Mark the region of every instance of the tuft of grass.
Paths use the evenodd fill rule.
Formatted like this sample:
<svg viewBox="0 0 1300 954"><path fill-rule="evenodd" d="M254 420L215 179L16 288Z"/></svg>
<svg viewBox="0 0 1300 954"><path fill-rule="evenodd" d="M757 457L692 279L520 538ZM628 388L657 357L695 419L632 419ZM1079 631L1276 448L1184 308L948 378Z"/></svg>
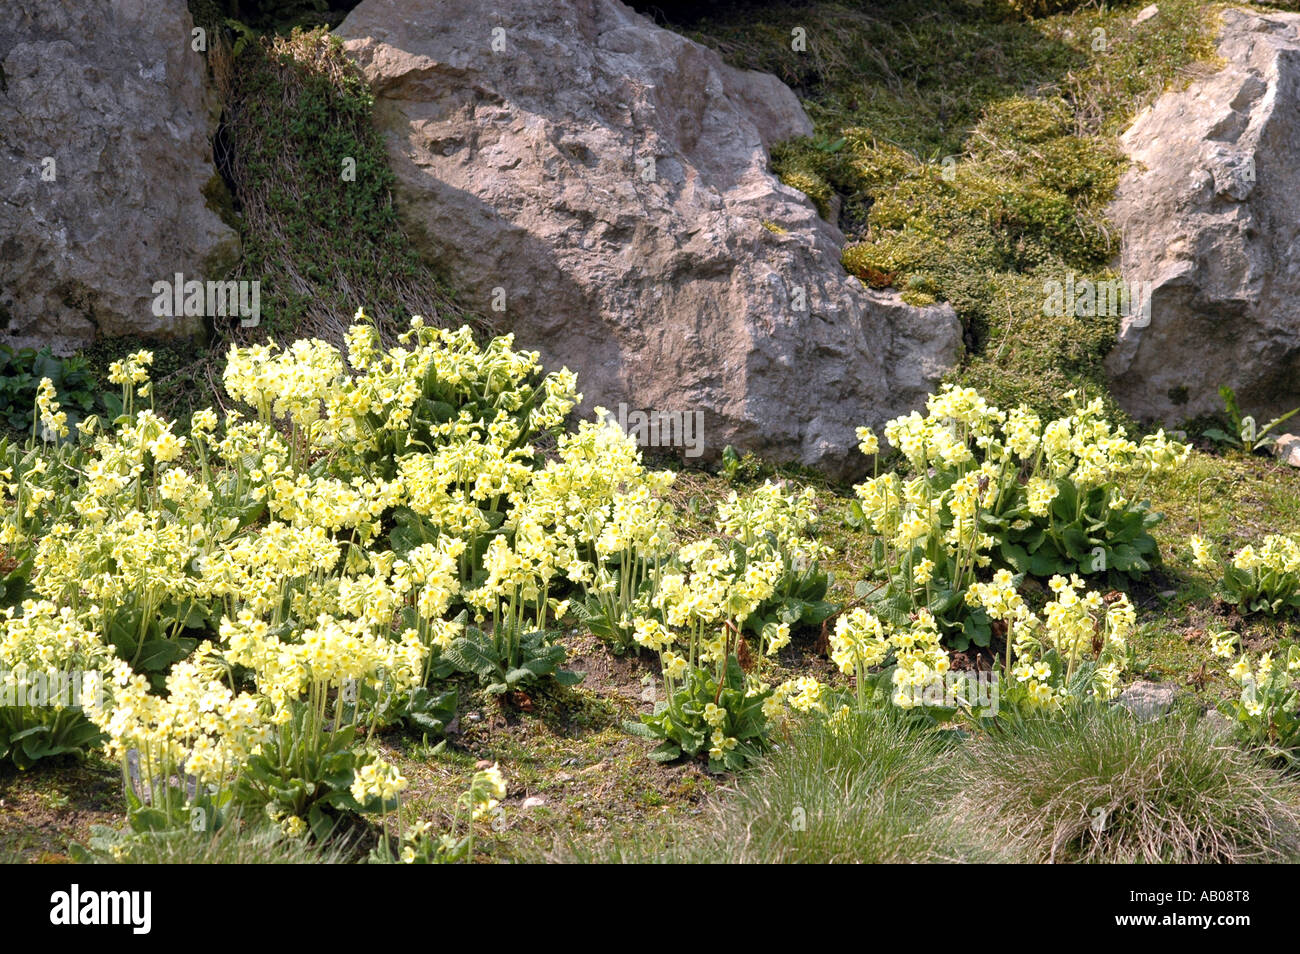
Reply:
<svg viewBox="0 0 1300 954"><path fill-rule="evenodd" d="M990 835L1031 862L1188 863L1280 862L1300 855L1300 786L1199 722L1178 714L1143 724L1120 707L1098 712L1080 712L1064 718L1032 718L1013 728L968 740L954 764L952 783L957 793L947 809L954 817L981 818Z"/></svg>
<svg viewBox="0 0 1300 954"><path fill-rule="evenodd" d="M945 735L920 730L899 711L887 707L849 720L840 730L818 722L805 726L739 785L733 796L725 802L709 840L699 847L712 860L736 863L898 863L988 860L989 851L973 844L954 821L934 815L931 808L946 790L945 763L951 743Z"/></svg>
<svg viewBox="0 0 1300 954"><path fill-rule="evenodd" d="M602 841L523 847L521 858L586 863L774 863L1021 862L1216 863L1288 861L1300 857L1300 785L1200 722L1196 713L1176 711L1158 722L1140 723L1122 708L1079 710L1063 718L1035 718L1001 726L993 734L965 737L920 725L892 707L869 713L836 730L819 721L800 726L769 758L724 790L696 817L615 833Z"/></svg>

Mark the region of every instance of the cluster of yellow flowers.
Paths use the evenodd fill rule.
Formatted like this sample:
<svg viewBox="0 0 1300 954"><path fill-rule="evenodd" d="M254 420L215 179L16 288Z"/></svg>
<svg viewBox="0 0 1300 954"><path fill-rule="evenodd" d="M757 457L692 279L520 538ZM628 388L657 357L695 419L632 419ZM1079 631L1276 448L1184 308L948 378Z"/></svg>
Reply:
<svg viewBox="0 0 1300 954"><path fill-rule="evenodd" d="M1267 535L1258 550L1252 545L1243 546L1233 557L1233 564L1236 568L1249 571L1256 570L1265 570L1280 574L1290 574L1300 571L1300 543L1290 537L1279 535Z"/></svg>
<svg viewBox="0 0 1300 954"><path fill-rule="evenodd" d="M861 676L867 669L883 664L888 656L890 645L886 637L884 626L876 616L859 606L839 617L830 640L831 659L844 674Z"/></svg>
<svg viewBox="0 0 1300 954"><path fill-rule="evenodd" d="M111 665L112 653L95 632L87 628L69 607L60 607L49 601L28 599L19 608L9 607L0 612L0 748L9 740L9 735L40 727L47 729L46 736L56 747L81 734L77 729L85 726L83 713L98 709L103 705L105 674Z"/></svg>
<svg viewBox="0 0 1300 954"><path fill-rule="evenodd" d="M356 800L363 803L373 798L386 802L396 798L399 793L406 790L409 784L407 779L391 764L376 761L362 766L356 771L354 780L351 786L351 793Z"/></svg>
<svg viewBox="0 0 1300 954"><path fill-rule="evenodd" d="M111 704L88 713L108 737L105 747L109 755L126 763L133 752L138 755L139 772L148 793L168 789L171 779L190 776L202 785L223 785L271 736L257 697L247 692L236 693L212 672L213 647L205 644L189 659L175 665L166 677L166 696L153 693L148 678L133 672L128 664L118 659L112 666Z"/></svg>
<svg viewBox="0 0 1300 954"><path fill-rule="evenodd" d="M75 668L87 671L103 667L111 654L98 635L84 624L69 607L60 607L50 600L28 600L21 603L20 612L12 606L0 611L0 667L19 673L23 669L65 671Z"/></svg>
<svg viewBox="0 0 1300 954"><path fill-rule="evenodd" d="M949 553L963 565L987 566L987 551L997 542L995 536L979 529L979 513L996 514L1020 504L1021 493L1029 516L1044 518L1059 492L1058 480L1068 479L1079 493L1105 486L1131 475L1146 476L1175 467L1185 460L1191 448L1166 437L1163 430L1135 442L1105 419L1100 398L1077 407L1073 415L1043 425L1037 415L1024 406L1005 412L987 403L975 390L948 385L927 401L927 415L914 412L886 423L885 438L906 457L916 477L906 481L893 472L867 480L855 488L868 528L900 551L927 539L941 540ZM862 450L869 454L878 451L878 439L868 428L859 429ZM1113 493L1106 505L1116 510L1128 505L1127 497ZM1013 529L1026 530L1031 524L1023 517Z"/></svg>
<svg viewBox="0 0 1300 954"><path fill-rule="evenodd" d="M1266 751L1293 763L1300 748L1300 693L1295 686L1300 674L1300 647L1288 640L1282 640L1271 651L1260 654L1253 662L1249 654L1241 654L1229 671L1229 676L1240 685L1239 698L1220 707L1236 717L1238 732L1253 744L1258 744ZM1225 639L1221 646L1223 655L1230 658L1232 654L1231 642Z"/></svg>
<svg viewBox="0 0 1300 954"><path fill-rule="evenodd" d="M831 658L843 673L856 676L860 706L867 670L885 663L892 655L895 665L892 677L892 702L902 708L914 708L923 704L927 689L943 687L945 675L950 669L949 652L941 645L938 625L929 610L920 609L906 627L887 626L874 614L859 606L839 617L830 640Z"/></svg>
<svg viewBox="0 0 1300 954"><path fill-rule="evenodd" d="M802 676L787 680L775 687L762 703L761 711L770 726L777 726L794 716L805 716L812 715L823 719L831 717L829 706L835 695L832 688L811 676ZM769 687L761 682L756 688L758 692L765 692Z"/></svg>
<svg viewBox="0 0 1300 954"><path fill-rule="evenodd" d="M95 715L114 757L138 756L152 780L183 774L204 784L222 783L270 740L291 749L293 733L318 734L374 722L378 711L427 679L432 661L462 630L448 615L456 598L483 612L539 601L544 622L546 582L558 573L596 578L577 550L624 533L641 546L662 478L637 481L639 464L602 429L588 429L542 476L530 438L560 423L579 399L568 371L542 376L536 353L514 352L509 337L479 348L468 333L426 328L417 318L399 347L382 350L372 327L361 322L348 333L348 357L321 340L231 349L224 377L228 395L252 407L255 417L198 411L187 436L133 399L150 397L147 351L112 364L109 379L123 387L124 417L105 430L92 420L81 432L81 444L33 450L4 469L7 506L0 541L16 558L31 557L30 586L42 599L6 613L0 643L4 663L107 664L114 650L126 657L113 666L106 707ZM66 436L66 420L46 380L37 401L46 429ZM389 771L371 759L356 780L364 792L396 790ZM413 532L398 549L387 536L395 512ZM587 475L600 471L608 482L595 499L583 497Z"/></svg>
<svg viewBox="0 0 1300 954"><path fill-rule="evenodd" d="M134 401L135 397L146 398L150 396L153 384L149 379L149 368L153 365L154 357L153 352L142 350L109 364L109 382L121 386L122 406L123 411L128 417L134 413Z"/></svg>
<svg viewBox="0 0 1300 954"><path fill-rule="evenodd" d="M649 611L644 590L654 584L676 541L675 513L664 497L676 478L671 472L647 470L636 443L626 436L603 408L596 408L597 421L581 421L576 432L560 436L556 458L531 477L526 492L515 505L521 521L533 529L534 551L548 550L549 564L582 589L590 617L598 612L605 622L605 633L623 645L631 644L636 617Z"/></svg>
<svg viewBox="0 0 1300 954"><path fill-rule="evenodd" d="M804 566L825 555L827 548L816 539L819 521L816 491L810 486L797 493L787 492L781 484L767 479L761 486L741 497L734 491L718 504L715 522L718 532L736 538L751 552L769 542Z"/></svg>
<svg viewBox="0 0 1300 954"><path fill-rule="evenodd" d="M790 707L803 712L817 708L820 689L814 680L773 690L754 672L744 671L738 660L745 644L744 625L775 591L786 570L786 558L769 541L747 551L739 540L706 538L685 544L657 575L643 614L634 617L634 643L659 653L667 700L643 721L672 753L706 751L711 762L734 769L759 753L770 724ZM761 628L760 638L769 656L790 642L790 623L767 621Z"/></svg>
<svg viewBox="0 0 1300 954"><path fill-rule="evenodd" d="M492 812L506 796L506 783L498 764L496 763L478 772L473 779L470 795L473 818L478 819Z"/></svg>
<svg viewBox="0 0 1300 954"><path fill-rule="evenodd" d="M747 621L769 657L790 642L792 623L769 608L790 597L789 580L822 558L816 493L772 482L718 504L713 536L681 544L670 473L653 471L605 412L544 444L582 398L568 370L543 375L537 353L515 351L509 335L479 347L468 332L429 328L418 317L390 348L360 312L341 349L319 340L231 348L223 378L228 395L252 413L198 411L187 435L134 399L150 399L148 351L112 364L109 378L123 388L123 414L110 428L88 420L74 440L3 462L7 506L0 544L30 563L33 600L3 615L0 662L99 666L112 673L105 706L87 713L107 737L106 748L169 798L172 778L208 789L237 784L245 764L268 760L286 786L319 755L356 755L346 791L362 805L395 801L408 782L352 732L375 728L430 681L435 662L483 634L464 623L469 618L517 651L522 638L571 613L607 635L658 653L676 726L661 737L731 766L756 742L755 712L774 722L788 712L828 714L831 690L807 676L772 687L739 667ZM1036 705L1065 699L1076 667L1087 659L1095 692L1113 696L1134 618L1127 599L1104 600L1075 577L1052 578L1053 599L1038 616L1025 607L1007 570L976 583L998 541L980 519L1016 501L1018 528L1048 514L1066 478L1082 489L1174 465L1187 451L1161 434L1135 443L1105 421L1096 400L1045 426L1025 407L1004 413L971 390L950 387L931 397L926 411L889 421L883 436L911 462L912 476L877 475L856 488L865 520L913 594L948 586L952 604L975 608L1008 625L1008 672ZM840 615L830 641L832 661L863 688L869 670L892 661L893 702L913 707L950 674L943 613L925 599L889 622L861 607ZM477 819L505 796L496 766L475 776L470 814ZM39 420L51 435L69 436L53 387L43 381L38 397ZM286 832L303 833L306 801L269 808ZM877 435L864 428L857 434L864 453L879 452ZM518 678L521 663L507 652L503 678ZM1292 552L1266 543L1261 560ZM408 861L419 834L400 851Z"/></svg>
<svg viewBox="0 0 1300 954"><path fill-rule="evenodd" d="M1222 574L1220 582L1226 599L1239 605L1243 612L1265 612L1274 615L1288 608L1300 608L1300 538L1278 534L1267 534L1258 545L1248 544L1240 548L1228 560L1220 560L1211 545L1198 533L1189 539L1194 565L1202 569L1218 569Z"/></svg>
<svg viewBox="0 0 1300 954"><path fill-rule="evenodd" d="M662 570L650 605L662 615L663 622L654 617L638 617L634 622L636 643L660 653L678 644L684 648L686 666L723 664L743 624L764 600L770 597L785 568L780 558L774 553L747 560L742 567L734 548L723 548L711 538L684 545L678 552L675 566ZM672 671L682 671L675 655L665 657L665 672L672 685ZM780 635L788 637L788 626Z"/></svg>
<svg viewBox="0 0 1300 954"><path fill-rule="evenodd" d="M127 387L143 386L149 382L149 374L148 369L153 363L154 357L152 352L141 350L123 359L111 362L108 368L110 382L116 384Z"/></svg>
<svg viewBox="0 0 1300 954"><path fill-rule="evenodd" d="M1079 577L1053 576L1048 584L1054 596L1039 615L1032 612L1016 590L1011 572L1001 569L989 583L976 583L967 591L966 602L984 607L990 617L1007 625L1007 673L1025 691L1028 701L1039 706L1058 705L1074 695L1073 679L1082 662L1092 664L1091 691L1100 699L1112 699L1118 692L1119 681L1127 662L1127 641L1136 626L1136 613L1126 594L1113 593L1108 600L1095 590L1080 594L1085 585Z"/></svg>
<svg viewBox="0 0 1300 954"><path fill-rule="evenodd" d="M1013 695L1009 701L1022 701L1033 707L1057 707L1073 696L1075 673L1087 662L1091 691L1099 699L1113 699L1126 664L1127 642L1136 625L1136 614L1126 595L1116 593L1105 599L1096 591L1084 592L1081 578L1056 576L1048 582L1054 596L1039 615L1031 610L1016 588L1016 578L1006 569L995 572L990 582L975 582L965 592L966 603L983 608L991 618L1005 624L1006 656L1002 674ZM950 672L950 657L933 614L920 607L903 626L890 625L865 608L856 607L839 616L830 639L831 658L841 671L856 678L860 708L865 705L864 689L870 669L893 662L891 700L901 708L970 702L973 694L963 691L960 682L972 674Z"/></svg>
<svg viewBox="0 0 1300 954"><path fill-rule="evenodd" d="M887 422L883 437L906 458L908 472L879 474L858 484L852 518L875 538L868 549L875 585L866 589L881 617L859 608L840 617L832 643L832 660L862 681L867 669L895 659L894 697L902 705L927 696L926 689L961 678L949 673L945 647L989 646L995 636L1008 631L1003 677L1011 691L1036 706L1056 705L1067 697L1077 669L1087 660L1093 692L1106 699L1116 694L1135 615L1127 599L1118 595L1108 603L1097 591L1085 592L1079 574L1114 570L1135 575L1147 568L1157 545L1146 529L1158 520L1139 496L1148 477L1182 464L1191 449L1159 432L1136 441L1106 420L1101 399L1083 402L1072 392L1072 414L1046 423L1024 405L1007 412L990 404L974 390L949 385L928 399L926 409ZM1017 592L1018 573L1048 578L1055 598L1037 616ZM881 442L869 428L858 430L861 451L878 454Z"/></svg>
<svg viewBox="0 0 1300 954"><path fill-rule="evenodd" d="M352 620L321 614L314 625L301 631L299 642L285 643L272 634L266 622L244 611L237 622L222 619L221 635L229 662L246 667L255 674L259 688L268 701L273 721L281 724L290 720L292 704L306 698L319 707L334 689L350 702L360 685L397 691L412 688L422 676L426 649L415 630L405 630L400 639L392 640L386 631L367 619Z"/></svg>
<svg viewBox="0 0 1300 954"><path fill-rule="evenodd" d="M43 378L38 385L37 398L37 406L39 419L44 431L45 439L50 440L68 436L67 416L56 399L58 393L49 378Z"/></svg>

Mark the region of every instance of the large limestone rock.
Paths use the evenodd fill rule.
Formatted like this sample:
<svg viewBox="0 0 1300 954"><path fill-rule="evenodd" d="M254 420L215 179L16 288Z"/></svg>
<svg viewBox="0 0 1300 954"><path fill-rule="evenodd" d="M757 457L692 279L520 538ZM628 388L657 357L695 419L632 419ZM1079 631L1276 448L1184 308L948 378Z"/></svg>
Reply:
<svg viewBox="0 0 1300 954"><path fill-rule="evenodd" d="M1135 416L1172 422L1221 408L1217 387L1224 383L1236 388L1243 411L1266 416L1300 405L1300 15L1225 11L1219 53L1227 66L1183 91L1164 94L1122 136L1124 148L1136 164L1122 179L1110 214L1123 231L1121 264L1126 281L1151 281L1151 312L1126 318L1108 364L1117 398Z"/></svg>
<svg viewBox="0 0 1300 954"><path fill-rule="evenodd" d="M586 404L658 413L703 412L703 452L714 457L728 444L847 475L866 464L856 450L855 425L875 424L919 404L961 352L960 325L949 307L912 308L847 276L837 261L844 236L817 216L809 200L768 173L765 145L812 129L791 91L771 76L730 69L716 54L651 22L615 0L520 0L504 5L458 0L364 0L337 30L374 89L404 220L421 253L446 269L479 309L516 333L517 343L578 372Z"/></svg>
<svg viewBox="0 0 1300 954"><path fill-rule="evenodd" d="M0 336L19 345L51 344L59 352L82 346L101 335L134 334L176 336L196 332L200 319L159 318L152 315L153 285L182 273L186 280L216 278L238 255L238 236L206 206L203 191L214 175L210 139L212 120L205 97L203 57L191 49L192 22L184 0L115 0L111 3L88 3L83 0L6 0L0 10L0 272Z"/></svg>

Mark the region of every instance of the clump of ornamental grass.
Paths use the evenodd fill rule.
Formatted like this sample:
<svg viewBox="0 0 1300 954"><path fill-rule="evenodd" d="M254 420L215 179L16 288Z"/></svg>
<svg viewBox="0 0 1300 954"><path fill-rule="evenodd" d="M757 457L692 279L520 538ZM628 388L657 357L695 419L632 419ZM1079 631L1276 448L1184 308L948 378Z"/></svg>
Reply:
<svg viewBox="0 0 1300 954"><path fill-rule="evenodd" d="M1051 717L1031 718L1009 728L968 740L954 761L952 781L956 794L947 807L951 817L981 817L989 835L1028 862L1179 863L1277 862L1295 859L1300 851L1300 787L1203 723L1178 715L1143 723L1119 707L1106 710L1083 708Z"/></svg>
<svg viewBox="0 0 1300 954"><path fill-rule="evenodd" d="M933 812L947 790L946 765L951 744L949 737L918 726L895 708L887 707L857 715L844 712L828 721L816 720L800 728L729 799L714 830L713 849L725 862L852 863L952 862L989 859L990 850L972 841L955 823Z"/></svg>

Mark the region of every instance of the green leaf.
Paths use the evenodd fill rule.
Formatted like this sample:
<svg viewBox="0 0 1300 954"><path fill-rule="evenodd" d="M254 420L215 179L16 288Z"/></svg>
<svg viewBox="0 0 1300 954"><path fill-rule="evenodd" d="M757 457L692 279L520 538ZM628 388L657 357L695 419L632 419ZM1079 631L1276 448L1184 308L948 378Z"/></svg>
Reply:
<svg viewBox="0 0 1300 954"><path fill-rule="evenodd" d="M838 605L824 600L816 600L803 603L803 611L798 620L804 626L818 625L827 619L839 609Z"/></svg>
<svg viewBox="0 0 1300 954"><path fill-rule="evenodd" d="M1094 542L1081 530L1073 525L1064 529L1062 537L1066 550L1074 561L1084 560L1089 554Z"/></svg>
<svg viewBox="0 0 1300 954"><path fill-rule="evenodd" d="M984 648L990 646L991 636L991 624L983 609L967 617L963 623L963 634L973 643L977 646Z"/></svg>
<svg viewBox="0 0 1300 954"><path fill-rule="evenodd" d="M196 639L183 637L173 640L159 638L147 640L140 649L137 668L146 672L159 672L188 657L198 643Z"/></svg>
<svg viewBox="0 0 1300 954"><path fill-rule="evenodd" d="M661 734L656 732L654 728L642 722L629 720L622 723L623 730L629 734L641 738L650 740L661 738Z"/></svg>
<svg viewBox="0 0 1300 954"><path fill-rule="evenodd" d="M500 667L499 661L494 651L479 640L470 635L465 635L454 640L443 651L443 658L461 671L485 677L499 671Z"/></svg>
<svg viewBox="0 0 1300 954"><path fill-rule="evenodd" d="M867 597L874 593L880 593L884 588L880 581L862 580L854 584L854 596L859 599Z"/></svg>
<svg viewBox="0 0 1300 954"><path fill-rule="evenodd" d="M168 818L162 810L150 807L140 807L129 813L129 822L132 829L138 833L151 832L159 832L167 830L169 826Z"/></svg>
<svg viewBox="0 0 1300 954"><path fill-rule="evenodd" d="M1219 394L1224 403L1225 408L1235 426L1239 425L1242 417L1235 393L1234 389L1227 385L1222 385L1219 389Z"/></svg>
<svg viewBox="0 0 1300 954"><path fill-rule="evenodd" d="M1058 557L1044 548L1035 553L1031 558L1028 571L1030 575L1037 577L1049 577L1058 573L1062 572L1063 568Z"/></svg>
<svg viewBox="0 0 1300 954"><path fill-rule="evenodd" d="M204 626L212 620L212 612L209 606L202 603L187 603L184 607L174 602L168 604L160 609L159 613L169 624L176 623L185 629L196 629Z"/></svg>
<svg viewBox="0 0 1300 954"><path fill-rule="evenodd" d="M999 547L999 553L1003 560L1019 573L1023 573L1027 571L1030 561L1029 555L1022 546L1003 540Z"/></svg>
<svg viewBox="0 0 1300 954"><path fill-rule="evenodd" d="M1063 478L1056 482L1058 493L1052 504L1052 512L1059 519L1067 524L1074 521L1078 507L1078 500L1076 487L1071 480Z"/></svg>
<svg viewBox="0 0 1300 954"><path fill-rule="evenodd" d="M63 378L63 365L57 358L53 357L47 347L36 354L32 367L32 375L38 381L43 378L49 378L56 387L60 384Z"/></svg>
<svg viewBox="0 0 1300 954"><path fill-rule="evenodd" d="M514 687L522 681L529 681L537 675L533 670L526 668L516 668L507 671L505 675L505 682L507 686Z"/></svg>
<svg viewBox="0 0 1300 954"><path fill-rule="evenodd" d="M307 821L313 836L319 842L323 842L328 839L337 825L337 820L326 814L319 804L313 804L309 809Z"/></svg>
<svg viewBox="0 0 1300 954"><path fill-rule="evenodd" d="M671 762L681 757L682 753L681 747L669 741L665 741L649 753L649 757L656 762L665 763Z"/></svg>

